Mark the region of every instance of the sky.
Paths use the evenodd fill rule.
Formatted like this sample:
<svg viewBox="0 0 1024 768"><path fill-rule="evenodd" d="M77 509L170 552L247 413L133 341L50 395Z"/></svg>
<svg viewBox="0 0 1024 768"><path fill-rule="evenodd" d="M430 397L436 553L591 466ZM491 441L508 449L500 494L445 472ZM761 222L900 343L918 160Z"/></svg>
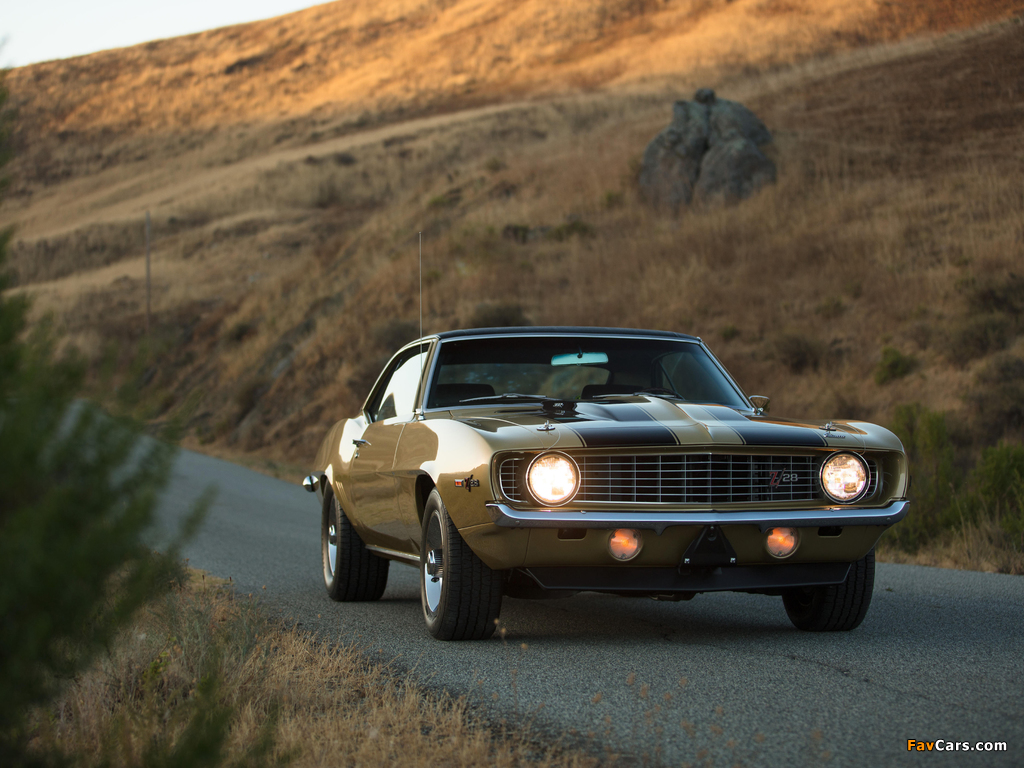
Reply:
<svg viewBox="0 0 1024 768"><path fill-rule="evenodd" d="M118 0L0 0L0 40L5 40L0 53L0 67L22 66L30 63L62 58L197 32L228 25L273 17L318 4L318 0L167 0L153 2Z"/></svg>

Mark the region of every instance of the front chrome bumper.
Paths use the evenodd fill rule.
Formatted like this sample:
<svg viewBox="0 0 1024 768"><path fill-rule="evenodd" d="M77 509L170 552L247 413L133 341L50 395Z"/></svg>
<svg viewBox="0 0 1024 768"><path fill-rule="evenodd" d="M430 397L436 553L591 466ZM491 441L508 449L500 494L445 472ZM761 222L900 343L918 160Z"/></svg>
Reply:
<svg viewBox="0 0 1024 768"><path fill-rule="evenodd" d="M900 521L907 514L909 502L902 499L882 508L870 509L831 507L824 509L795 510L731 511L706 510L691 512L614 512L595 510L544 509L516 510L504 503L493 501L486 504L490 518L498 526L512 528L596 528L601 529L628 528L653 530L659 535L667 528L675 526L738 525L758 525L762 532L774 527L857 526L890 526Z"/></svg>

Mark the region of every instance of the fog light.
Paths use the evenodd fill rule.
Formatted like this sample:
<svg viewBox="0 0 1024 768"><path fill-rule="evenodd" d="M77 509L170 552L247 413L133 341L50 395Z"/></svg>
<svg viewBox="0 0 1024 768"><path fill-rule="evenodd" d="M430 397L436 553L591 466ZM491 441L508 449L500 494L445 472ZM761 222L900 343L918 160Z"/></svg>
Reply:
<svg viewBox="0 0 1024 768"><path fill-rule="evenodd" d="M792 555L796 550L799 544L799 534L797 529L788 527L782 527L778 528L773 528L767 531L765 543L766 548L770 555L777 558L782 559Z"/></svg>
<svg viewBox="0 0 1024 768"><path fill-rule="evenodd" d="M642 538L638 531L631 529L617 529L612 532L609 538L608 546L611 556L617 560L623 562L631 560L638 555L642 547Z"/></svg>

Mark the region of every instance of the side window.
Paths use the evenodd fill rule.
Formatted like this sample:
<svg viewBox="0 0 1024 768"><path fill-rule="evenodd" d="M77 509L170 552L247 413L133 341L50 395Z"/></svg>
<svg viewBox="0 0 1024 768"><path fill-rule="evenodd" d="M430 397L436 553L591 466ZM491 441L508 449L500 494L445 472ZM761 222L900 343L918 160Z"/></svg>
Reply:
<svg viewBox="0 0 1024 768"><path fill-rule="evenodd" d="M370 404L368 411L369 416L372 422L400 417L412 420L415 402L427 350L416 347L410 349L394 362Z"/></svg>

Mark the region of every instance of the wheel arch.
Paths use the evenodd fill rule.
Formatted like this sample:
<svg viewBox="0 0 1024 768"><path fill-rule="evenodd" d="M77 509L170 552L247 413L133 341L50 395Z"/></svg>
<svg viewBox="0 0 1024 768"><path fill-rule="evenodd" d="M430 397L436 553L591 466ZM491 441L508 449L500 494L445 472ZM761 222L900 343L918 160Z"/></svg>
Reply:
<svg viewBox="0 0 1024 768"><path fill-rule="evenodd" d="M436 484L433 478L427 473L423 473L417 477L414 494L418 521L422 526L427 501L432 491L436 488Z"/></svg>

